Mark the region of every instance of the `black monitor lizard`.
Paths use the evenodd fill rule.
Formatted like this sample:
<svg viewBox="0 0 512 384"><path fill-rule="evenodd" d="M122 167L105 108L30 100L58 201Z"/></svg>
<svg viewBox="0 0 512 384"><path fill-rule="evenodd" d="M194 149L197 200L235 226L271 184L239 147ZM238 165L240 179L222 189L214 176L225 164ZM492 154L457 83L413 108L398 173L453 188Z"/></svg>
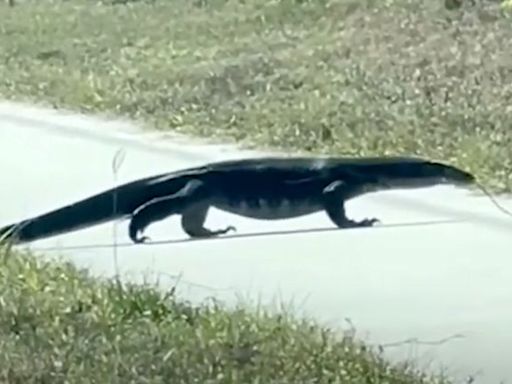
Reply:
<svg viewBox="0 0 512 384"><path fill-rule="evenodd" d="M293 218L321 211L325 211L332 222L339 228L368 227L378 222L377 218L369 218L359 221L350 220L346 215L344 203L348 200L366 193L398 188L418 188L443 184L466 185L475 182L473 175L453 166L417 158L405 157L375 157L371 158L263 157L218 162L141 179L124 184L50 212L0 228L0 234L18 244L58 235L120 218L130 218L129 235L133 242L138 243L148 240L146 236L139 236L149 224L176 214L181 216L181 226L190 237L197 238L214 237L235 230L233 226L211 230L204 226L209 208L212 207L235 214L255 219L270 220Z"/></svg>

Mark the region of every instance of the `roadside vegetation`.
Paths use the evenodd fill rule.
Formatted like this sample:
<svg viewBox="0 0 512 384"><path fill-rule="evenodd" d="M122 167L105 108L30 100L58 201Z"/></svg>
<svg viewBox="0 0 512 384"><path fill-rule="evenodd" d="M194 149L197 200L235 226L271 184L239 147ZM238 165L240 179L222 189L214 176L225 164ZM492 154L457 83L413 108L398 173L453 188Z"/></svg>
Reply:
<svg viewBox="0 0 512 384"><path fill-rule="evenodd" d="M3 6L0 35L0 97L19 100L44 101L57 106L93 112L106 112L141 120L157 128L250 145L348 155L392 154L419 155L446 161L468 169L495 191L511 191L512 166L512 86L512 49L512 12L494 0L388 0L384 1L368 0L104 0L26 0L13 7Z"/></svg>
<svg viewBox="0 0 512 384"><path fill-rule="evenodd" d="M148 127L252 146L344 155L418 155L443 160L470 170L494 191L512 191L512 100L512 49L512 14L495 1L341 0L131 0L28 0L0 3L0 98L36 102L87 112L101 112L143 121ZM408 364L391 365L378 352L351 338L343 339L326 329L284 314L272 314L244 308L228 309L218 304L193 305L149 286L118 286L115 282L99 281L68 264L44 261L29 254L0 249L0 382L11 383L234 383L296 384L325 383L433 384L449 382L438 376L428 377Z"/></svg>
<svg viewBox="0 0 512 384"><path fill-rule="evenodd" d="M172 291L165 292L152 286L119 285L114 281L98 280L68 263L53 260L48 262L27 253L14 253L3 247L0 254L0 383L118 383L229 384L262 383L271 384L350 383L385 384L443 384L449 381L423 374L411 364L391 365L379 353L350 337L342 337L309 321L299 321L285 313L275 314L242 306L228 309L213 301L192 305L176 298Z"/></svg>

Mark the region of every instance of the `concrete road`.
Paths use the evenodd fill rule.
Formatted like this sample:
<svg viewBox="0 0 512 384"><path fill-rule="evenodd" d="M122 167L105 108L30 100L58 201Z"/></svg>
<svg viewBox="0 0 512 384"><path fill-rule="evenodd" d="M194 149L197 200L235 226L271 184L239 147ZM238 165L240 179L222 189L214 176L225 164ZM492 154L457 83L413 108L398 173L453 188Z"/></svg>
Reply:
<svg viewBox="0 0 512 384"><path fill-rule="evenodd" d="M466 191L444 187L412 191L398 191L372 194L351 201L347 208L352 217L378 216L382 221L381 227L340 231L334 229L324 214L277 222L259 222L212 210L207 223L210 227L236 224L239 233L226 238L204 241L187 241L175 218L154 225L146 231L158 244L133 246L128 241L125 222L105 225L33 243L31 247L48 255L66 257L102 276L111 276L115 273L114 240L119 244L117 257L120 274L136 281L144 279L164 285L174 285L179 277L178 289L192 301L214 296L229 303L245 300L256 300L265 305L291 304L298 315L307 315L334 327L348 328L348 318L356 328L356 335L372 344L381 343L391 358L411 358L422 368L442 371L460 380L473 375L478 383L512 382L512 369L509 363L512 352L512 263L509 250L512 219L496 209L489 200ZM110 162L117 150L124 149L125 157L117 176L119 182L208 161L249 155L228 146L206 146L152 133L141 133L138 128L124 122L103 120L0 102L0 166L2 176L0 224L41 213L109 187L115 182ZM512 200L500 199L500 203L512 210ZM406 343L392 343L412 339Z"/></svg>

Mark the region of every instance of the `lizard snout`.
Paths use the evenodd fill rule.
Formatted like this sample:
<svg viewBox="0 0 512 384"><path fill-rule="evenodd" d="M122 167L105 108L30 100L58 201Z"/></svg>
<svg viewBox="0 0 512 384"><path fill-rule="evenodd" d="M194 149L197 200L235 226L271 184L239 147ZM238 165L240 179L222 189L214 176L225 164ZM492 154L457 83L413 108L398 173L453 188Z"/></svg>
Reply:
<svg viewBox="0 0 512 384"><path fill-rule="evenodd" d="M467 185L475 182L476 180L475 176L469 172L463 170L454 166L438 163L433 163L432 166L431 171L439 177L441 177L444 183L459 185Z"/></svg>

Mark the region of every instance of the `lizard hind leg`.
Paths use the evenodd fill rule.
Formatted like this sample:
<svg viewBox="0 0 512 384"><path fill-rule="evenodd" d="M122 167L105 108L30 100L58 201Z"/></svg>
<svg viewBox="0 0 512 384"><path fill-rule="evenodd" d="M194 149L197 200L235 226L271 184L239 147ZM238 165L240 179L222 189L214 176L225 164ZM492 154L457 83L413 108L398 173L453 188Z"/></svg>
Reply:
<svg viewBox="0 0 512 384"><path fill-rule="evenodd" d="M216 229L209 229L204 226L210 205L203 202L199 202L192 205L183 212L181 218L181 225L184 231L192 238L205 238L214 237L225 234L232 231L236 231L235 226L228 226L224 228Z"/></svg>
<svg viewBox="0 0 512 384"><path fill-rule="evenodd" d="M190 180L185 186L173 194L152 199L138 207L132 214L129 226L129 237L135 243L142 243L151 239L147 236L139 236L151 223L162 220L175 214L180 214L192 200L204 199L208 195L203 183L198 180Z"/></svg>
<svg viewBox="0 0 512 384"><path fill-rule="evenodd" d="M174 194L153 199L139 207L133 212L129 226L129 236L134 243L142 243L148 241L150 237L138 235L148 226L153 222L161 220L175 214L182 214L182 227L189 236L194 237L202 237L213 236L225 233L236 229L231 226L224 229L213 231L207 229L203 227L209 206L210 193L201 181L197 180L190 180L184 187Z"/></svg>
<svg viewBox="0 0 512 384"><path fill-rule="evenodd" d="M366 218L360 221L351 220L346 215L344 204L344 200L349 188L343 181L335 181L327 186L322 192L323 196L323 203L325 211L332 222L339 228L371 227L372 226L380 221L376 218Z"/></svg>
<svg viewBox="0 0 512 384"><path fill-rule="evenodd" d="M180 197L173 195L153 199L136 209L132 214L129 224L129 238L135 243L144 243L151 239L147 236L139 236L144 230L148 226L153 222L161 220L174 214L179 213L177 206L180 202Z"/></svg>

